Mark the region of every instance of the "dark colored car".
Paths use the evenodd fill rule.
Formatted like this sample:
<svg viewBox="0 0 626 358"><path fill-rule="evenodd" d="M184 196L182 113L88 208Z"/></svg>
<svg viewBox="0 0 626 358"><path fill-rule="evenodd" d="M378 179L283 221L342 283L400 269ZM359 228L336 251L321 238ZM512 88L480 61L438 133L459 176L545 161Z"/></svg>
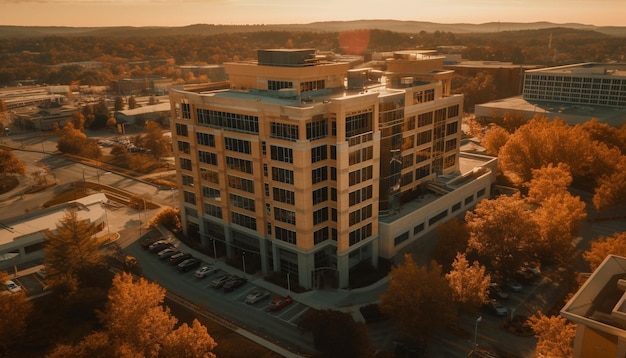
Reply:
<svg viewBox="0 0 626 358"><path fill-rule="evenodd" d="M192 257L192 255L188 253L186 253L180 252L180 253L173 255L169 258L169 263L173 265L177 265L183 261L187 259L193 258Z"/></svg>
<svg viewBox="0 0 626 358"><path fill-rule="evenodd" d="M156 253L160 252L167 248L172 247L170 243L168 242L156 242L149 246L149 252Z"/></svg>
<svg viewBox="0 0 626 358"><path fill-rule="evenodd" d="M178 253L180 253L180 251L173 247L170 247L163 250L157 254L160 260L163 260L168 259L172 256Z"/></svg>
<svg viewBox="0 0 626 358"><path fill-rule="evenodd" d="M227 274L223 274L214 279L211 283L211 287L215 288L219 288L223 286L225 282L226 282L231 279L231 276Z"/></svg>
<svg viewBox="0 0 626 358"><path fill-rule="evenodd" d="M153 243L162 239L162 237L159 233L155 232L150 232L148 233L143 235L140 239L140 244L144 249L148 249L149 246L153 244Z"/></svg>
<svg viewBox="0 0 626 358"><path fill-rule="evenodd" d="M224 291L229 292L234 290L244 285L247 281L247 279L242 277L235 277L223 283L223 287Z"/></svg>
<svg viewBox="0 0 626 358"><path fill-rule="evenodd" d="M186 272L192 269L200 266L201 262L199 259L194 258L190 258L180 262L177 266L178 270L182 272Z"/></svg>

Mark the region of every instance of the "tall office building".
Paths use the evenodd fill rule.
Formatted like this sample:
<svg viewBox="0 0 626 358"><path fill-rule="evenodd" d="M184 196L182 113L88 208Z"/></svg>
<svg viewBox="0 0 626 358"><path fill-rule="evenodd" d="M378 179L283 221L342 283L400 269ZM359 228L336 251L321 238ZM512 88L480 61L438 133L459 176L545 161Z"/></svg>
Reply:
<svg viewBox="0 0 626 358"><path fill-rule="evenodd" d="M318 54L314 49L272 49L258 51L258 60L224 64L230 82L170 89L172 133L179 184L182 189L181 214L186 230L197 230L203 245L223 247L228 258L240 259L250 267L254 261L264 273L277 272L290 276L305 288L317 287L321 277L334 276L338 287L348 287L350 269L365 261L376 267L379 257L391 258L396 252L394 248L405 240L379 235L379 221L397 214L405 203L427 193L426 185L439 177L459 172L459 153L463 96L450 94L450 83L453 71L443 70L443 56L417 51L398 51L384 61L384 67L351 69L349 63Z"/></svg>

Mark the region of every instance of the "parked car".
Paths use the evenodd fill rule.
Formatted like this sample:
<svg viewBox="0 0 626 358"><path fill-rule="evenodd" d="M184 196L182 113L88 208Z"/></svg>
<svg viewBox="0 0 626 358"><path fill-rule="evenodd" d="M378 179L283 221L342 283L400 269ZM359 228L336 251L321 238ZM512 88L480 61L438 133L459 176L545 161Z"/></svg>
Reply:
<svg viewBox="0 0 626 358"><path fill-rule="evenodd" d="M503 291L500 286L496 283L490 283L489 289L490 295L493 298L508 299L509 295L509 294Z"/></svg>
<svg viewBox="0 0 626 358"><path fill-rule="evenodd" d="M253 290L246 298L245 303L250 304L254 304L259 301L265 298L269 297L270 293L269 291L261 290Z"/></svg>
<svg viewBox="0 0 626 358"><path fill-rule="evenodd" d="M225 275L221 275L214 279L211 283L211 287L215 288L219 288L223 286L225 282L227 282L231 277L230 275L224 274Z"/></svg>
<svg viewBox="0 0 626 358"><path fill-rule="evenodd" d="M275 298L269 303L268 308L273 311L277 311L289 305L293 302L293 300L291 296L280 296Z"/></svg>
<svg viewBox="0 0 626 358"><path fill-rule="evenodd" d="M156 242L162 240L162 237L163 236L149 233L145 235L140 239L140 244L144 249L148 249L150 245L151 245Z"/></svg>
<svg viewBox="0 0 626 358"><path fill-rule="evenodd" d="M224 283L223 286L224 291L229 292L234 290L244 285L247 281L247 279L242 277L235 276L229 280Z"/></svg>
<svg viewBox="0 0 626 358"><path fill-rule="evenodd" d="M14 293L18 292L22 290L21 286L20 286L13 281L12 280L8 280L4 282L4 284L6 288L9 292Z"/></svg>
<svg viewBox="0 0 626 358"><path fill-rule="evenodd" d="M178 253L180 253L181 252L174 247L168 247L161 251L157 254L160 260L164 260L169 258L174 255Z"/></svg>
<svg viewBox="0 0 626 358"><path fill-rule="evenodd" d="M180 262L177 266L178 270L182 272L186 272L201 265L201 261L198 259L194 258L190 258Z"/></svg>
<svg viewBox="0 0 626 358"><path fill-rule="evenodd" d="M198 278L204 278L220 270L216 267L212 265L207 265L209 266L204 266L199 269L195 272L195 276Z"/></svg>
<svg viewBox="0 0 626 358"><path fill-rule="evenodd" d="M148 247L148 251L157 253L161 251L166 248L167 248L171 246L170 243L164 240L160 240L153 243Z"/></svg>
<svg viewBox="0 0 626 358"><path fill-rule="evenodd" d="M169 259L169 263L173 265L177 265L183 261L187 259L192 258L192 255L188 253L179 252L179 253L172 255Z"/></svg>
<svg viewBox="0 0 626 358"><path fill-rule="evenodd" d="M501 304L498 300L494 299L490 299L485 305L485 307L489 312L498 316L502 316L506 315L508 311L506 307Z"/></svg>
<svg viewBox="0 0 626 358"><path fill-rule="evenodd" d="M521 284L516 281L515 279L511 278L510 278L506 280L505 284L507 288L508 289L514 292L520 292L522 289L523 288Z"/></svg>

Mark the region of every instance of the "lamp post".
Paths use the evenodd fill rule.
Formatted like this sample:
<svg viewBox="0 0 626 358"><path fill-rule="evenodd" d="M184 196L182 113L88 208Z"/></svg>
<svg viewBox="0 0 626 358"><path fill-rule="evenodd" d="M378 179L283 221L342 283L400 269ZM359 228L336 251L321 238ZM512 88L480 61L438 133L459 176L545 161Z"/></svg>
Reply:
<svg viewBox="0 0 626 358"><path fill-rule="evenodd" d="M246 277L246 273L245 256L245 251L242 251L242 259L243 267L244 277Z"/></svg>
<svg viewBox="0 0 626 358"><path fill-rule="evenodd" d="M212 243L214 252L214 257L215 261L217 261L217 257L216 246L215 239L213 238L211 238Z"/></svg>
<svg viewBox="0 0 626 358"><path fill-rule="evenodd" d="M287 285L289 295L291 293L290 290L290 272L287 272Z"/></svg>
<svg viewBox="0 0 626 358"><path fill-rule="evenodd" d="M482 316L478 316L475 322L474 343L474 351L476 351L477 347L477 335L478 323L482 321Z"/></svg>

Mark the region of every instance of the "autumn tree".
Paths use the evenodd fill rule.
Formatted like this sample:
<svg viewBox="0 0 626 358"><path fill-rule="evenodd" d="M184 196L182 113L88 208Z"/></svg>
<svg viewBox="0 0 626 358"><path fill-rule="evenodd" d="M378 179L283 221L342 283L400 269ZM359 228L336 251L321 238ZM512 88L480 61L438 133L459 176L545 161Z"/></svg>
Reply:
<svg viewBox="0 0 626 358"><path fill-rule="evenodd" d="M114 102L114 111L119 111L123 110L125 105L124 102L123 98L120 96L116 96Z"/></svg>
<svg viewBox="0 0 626 358"><path fill-rule="evenodd" d="M82 131L74 127L73 121L68 121L64 126L55 130L55 133L58 137L57 148L63 153L78 155L89 158L99 158L102 154L102 153L96 141L87 137Z"/></svg>
<svg viewBox="0 0 626 358"><path fill-rule="evenodd" d="M181 230L182 226L180 218L180 209L169 207L165 207L155 215L147 223L148 227L154 227L160 225L162 225L173 232L177 232Z"/></svg>
<svg viewBox="0 0 626 358"><path fill-rule="evenodd" d="M490 275L486 274L486 270L484 266L475 261L470 265L464 253L458 253L455 260L452 265L452 270L445 275L452 290L454 299L458 306L459 313L470 314L476 312L479 308L487 299L489 285L491 280Z"/></svg>
<svg viewBox="0 0 626 358"><path fill-rule="evenodd" d="M610 148L614 148L619 149L622 155L626 155L626 126L620 129L605 123L599 122L597 118L592 118L592 119L582 124L581 127L584 131L588 133L591 139L605 144Z"/></svg>
<svg viewBox="0 0 626 358"><path fill-rule="evenodd" d="M591 241L589 250L588 250L582 255L589 265L593 272L604 260L608 256L612 254L620 256L626 256L626 232L622 232L620 233L616 233L610 237L604 237Z"/></svg>
<svg viewBox="0 0 626 358"><path fill-rule="evenodd" d="M616 158L615 157L616 162L614 170L608 173L601 174L598 180L598 184L595 190L593 201L595 207L600 210L616 206L626 202L626 155L622 155Z"/></svg>
<svg viewBox="0 0 626 358"><path fill-rule="evenodd" d="M401 333L416 343L423 343L426 339L440 330L454 320L454 314L452 296L452 291L447 280L443 277L441 266L432 261L430 270L426 267L418 267L411 256L407 254L403 264L393 267L390 274L392 278L386 292L380 296L380 310L395 321Z"/></svg>
<svg viewBox="0 0 626 358"><path fill-rule="evenodd" d="M113 342L118 342L126 345L134 352L140 353L144 357L158 357L161 353L170 352L184 344L189 343L189 347L177 352L177 356L190 358L197 357L215 357L210 351L217 345L203 326L195 320L190 328L186 323L181 325L175 330L177 320L163 304L165 289L142 278L134 282L132 275L123 273L115 276L112 287L109 293L109 298L101 317L104 328ZM128 322L134 322L130 326Z"/></svg>
<svg viewBox="0 0 626 358"><path fill-rule="evenodd" d="M452 78L453 93L461 93L465 95L464 106L464 112L472 112L475 104L485 103L498 98L498 93L495 85L493 76L486 72L480 72L473 76L462 76L457 74Z"/></svg>
<svg viewBox="0 0 626 358"><path fill-rule="evenodd" d="M566 193L572 182L572 176L568 165L564 163L558 163L556 166L551 163L538 169L532 169L532 179L524 185L528 188L527 202L536 205L540 205L541 202L556 194Z"/></svg>
<svg viewBox="0 0 626 358"><path fill-rule="evenodd" d="M530 181L532 177L532 170L540 168L551 163L555 165L559 163L564 163L568 165L574 178L587 176L591 171L595 158L594 144L590 139L588 134L579 127L570 127L562 120L558 119L550 120L545 117L537 115L526 124L520 127L509 139L501 149L499 157L501 167L504 172L513 174L516 182L521 183Z"/></svg>
<svg viewBox="0 0 626 358"><path fill-rule="evenodd" d="M24 163L17 158L11 151L0 149L0 174L2 178L4 178L9 175L15 174L24 175L25 173L25 167Z"/></svg>
<svg viewBox="0 0 626 358"><path fill-rule="evenodd" d="M312 332L315 348L325 356L330 358L335 357L339 358L348 357L360 358L361 357L373 357L373 349L369 339L367 326L361 322L355 322L350 314L332 310L323 310L319 311L313 311L305 316L300 325L301 330Z"/></svg>
<svg viewBox="0 0 626 358"><path fill-rule="evenodd" d="M137 102L134 96L130 96L128 99L128 109L134 109L138 107Z"/></svg>
<svg viewBox="0 0 626 358"><path fill-rule="evenodd" d="M95 237L98 230L94 224L78 218L78 209L69 209L58 224L56 230L46 232L46 240L44 248L45 255L44 260L47 269L47 273L52 280L67 277L73 277L77 278L79 283L91 283L88 279L94 275L94 270L100 269L104 264L104 257L100 250L103 243Z"/></svg>
<svg viewBox="0 0 626 358"><path fill-rule="evenodd" d="M146 121L144 128L144 134L141 138L141 145L145 148L151 151L151 154L157 159L161 157L169 154L171 143L170 137L163 135L163 130L159 124L153 121Z"/></svg>
<svg viewBox="0 0 626 358"><path fill-rule="evenodd" d="M482 141L481 140L481 144L486 150L490 155L498 156L501 148L505 145L511 135L504 128L497 126L493 126L487 130Z"/></svg>
<svg viewBox="0 0 626 358"><path fill-rule="evenodd" d="M19 292L5 295L4 292L0 292L0 353L6 353L9 347L17 343L26 333L28 319L33 310L33 305L24 292ZM0 270L0 282L4 282L9 279L6 272Z"/></svg>
<svg viewBox="0 0 626 358"><path fill-rule="evenodd" d="M536 356L540 358L549 358L560 357L565 358L573 356L573 346L576 329L575 325L568 322L564 317L558 316L547 316L539 312L531 317L528 322L530 326L533 330L537 339L536 352Z"/></svg>
<svg viewBox="0 0 626 358"><path fill-rule="evenodd" d="M474 251L489 260L493 269L506 276L511 274L525 261L533 254L533 248L536 244L538 237L538 228L527 206L526 202L517 195L513 196L504 196L479 202L473 211L468 211L465 220L470 233L470 237L468 245L468 251Z"/></svg>
<svg viewBox="0 0 626 358"><path fill-rule="evenodd" d="M81 131L84 129L85 121L85 117L78 111L76 111L72 113L71 121L74 127L75 128Z"/></svg>
<svg viewBox="0 0 626 358"><path fill-rule="evenodd" d="M438 237L432 252L432 258L446 270L448 271L458 252L464 252L466 251L470 234L464 222L455 217L443 224L436 227Z"/></svg>

